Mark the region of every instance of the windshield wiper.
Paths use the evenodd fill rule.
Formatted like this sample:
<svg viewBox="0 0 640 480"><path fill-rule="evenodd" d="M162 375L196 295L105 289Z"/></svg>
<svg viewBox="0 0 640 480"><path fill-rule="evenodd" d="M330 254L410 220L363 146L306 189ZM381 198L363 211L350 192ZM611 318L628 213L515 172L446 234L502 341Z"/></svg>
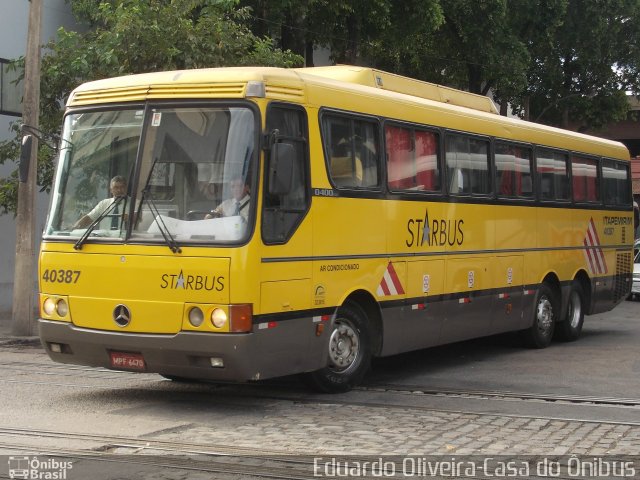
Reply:
<svg viewBox="0 0 640 480"><path fill-rule="evenodd" d="M173 253L182 253L181 249L172 235L170 231L162 219L162 217L156 205L153 200L145 196L145 192L143 189L141 205L145 200L154 217L154 220L158 226L158 228L164 239L167 245Z"/></svg>
<svg viewBox="0 0 640 480"><path fill-rule="evenodd" d="M162 235L165 242L173 253L182 253L181 249L172 235L170 231L162 219L156 204L148 195L150 188L150 183L153 171L158 160L157 156L153 162L146 181L141 193L140 206L140 211L145 201L149 207L160 232Z"/></svg>
<svg viewBox="0 0 640 480"><path fill-rule="evenodd" d="M118 196L120 197L115 197L114 201L87 227L84 233L78 240L74 245L74 249L79 250L83 247L82 246L96 226L100 223L100 221L110 214L113 210L114 211L118 204L125 200L125 206L126 204L126 196Z"/></svg>

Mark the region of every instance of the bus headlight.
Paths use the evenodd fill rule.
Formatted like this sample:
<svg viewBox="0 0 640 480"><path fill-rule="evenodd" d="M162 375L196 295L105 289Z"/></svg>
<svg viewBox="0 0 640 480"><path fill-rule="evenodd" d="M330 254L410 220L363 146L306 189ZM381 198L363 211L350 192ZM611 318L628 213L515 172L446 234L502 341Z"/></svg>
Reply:
<svg viewBox="0 0 640 480"><path fill-rule="evenodd" d="M215 308L211 314L211 321L213 325L217 328L223 328L225 325L228 319L226 312L220 308Z"/></svg>
<svg viewBox="0 0 640 480"><path fill-rule="evenodd" d="M56 295L40 294L40 313L43 317L51 320L64 321L70 321L70 310L67 297L60 296Z"/></svg>
<svg viewBox="0 0 640 480"><path fill-rule="evenodd" d="M51 298L47 298L44 302L43 306L43 310L46 315L50 316L55 312L56 306L56 302Z"/></svg>
<svg viewBox="0 0 640 480"><path fill-rule="evenodd" d="M68 306L65 300L64 299L60 299L56 304L56 313L61 317L66 317L69 311Z"/></svg>
<svg viewBox="0 0 640 480"><path fill-rule="evenodd" d="M211 304L185 303L182 313L182 330L189 331L209 332L217 334L228 333L250 333L253 328L253 323L252 304Z"/></svg>
<svg viewBox="0 0 640 480"><path fill-rule="evenodd" d="M195 327L199 327L203 323L204 319L204 314L202 310L198 307L197 306L192 308L189 311L188 318L191 325Z"/></svg>

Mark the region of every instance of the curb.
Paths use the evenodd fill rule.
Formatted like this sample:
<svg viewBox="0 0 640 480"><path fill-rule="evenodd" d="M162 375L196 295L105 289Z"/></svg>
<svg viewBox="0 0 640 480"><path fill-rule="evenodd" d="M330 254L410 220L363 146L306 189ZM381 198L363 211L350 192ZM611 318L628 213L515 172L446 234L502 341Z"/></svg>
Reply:
<svg viewBox="0 0 640 480"><path fill-rule="evenodd" d="M0 347L14 346L21 347L38 347L42 348L41 342L39 337L5 337L0 339Z"/></svg>

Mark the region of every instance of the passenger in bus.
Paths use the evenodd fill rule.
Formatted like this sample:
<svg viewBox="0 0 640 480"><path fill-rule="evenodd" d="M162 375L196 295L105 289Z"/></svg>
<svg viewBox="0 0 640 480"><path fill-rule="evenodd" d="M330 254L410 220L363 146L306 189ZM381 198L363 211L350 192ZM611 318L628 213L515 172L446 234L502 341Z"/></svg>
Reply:
<svg viewBox="0 0 640 480"><path fill-rule="evenodd" d="M209 212L204 218L207 219L240 215L246 222L248 216L250 199L249 192L249 187L241 177L235 177L230 181L231 198L226 199L217 207Z"/></svg>
<svg viewBox="0 0 640 480"><path fill-rule="evenodd" d="M111 197L101 200L91 211L84 215L73 225L73 229L78 229L87 227L96 219L106 211L118 197L123 197L127 195L127 181L124 176L118 175L112 178L110 182L110 189ZM108 216L111 220L111 229L117 229L119 225L120 215L128 202L128 196L126 201L121 201ZM126 223L128 220L128 215L125 213L122 220Z"/></svg>

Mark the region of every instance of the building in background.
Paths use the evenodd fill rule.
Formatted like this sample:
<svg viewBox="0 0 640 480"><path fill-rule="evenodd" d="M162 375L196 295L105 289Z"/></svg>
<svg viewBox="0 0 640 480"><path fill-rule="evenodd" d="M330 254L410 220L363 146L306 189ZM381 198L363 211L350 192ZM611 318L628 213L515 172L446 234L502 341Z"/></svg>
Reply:
<svg viewBox="0 0 640 480"><path fill-rule="evenodd" d="M9 62L24 55L26 50L29 4L29 0L0 0L0 72L0 141L13 137L10 127L11 123L20 119L22 108L22 86L13 84L17 74L7 67ZM10 317L12 307L15 242L15 220L12 214L0 215L0 243L3 253L0 257L0 318ZM72 27L75 23L69 5L63 0L43 0L41 35L43 45L53 38L59 26ZM36 224L36 233L43 228L48 200L48 195L40 194L36 200L37 209ZM7 177L17 166L11 162L0 165L0 177Z"/></svg>
<svg viewBox="0 0 640 480"><path fill-rule="evenodd" d="M596 132L591 133L606 138L618 140L625 144L629 150L632 157L640 157L640 101L634 96L628 95L630 111L626 119L621 121L609 124L604 128Z"/></svg>

